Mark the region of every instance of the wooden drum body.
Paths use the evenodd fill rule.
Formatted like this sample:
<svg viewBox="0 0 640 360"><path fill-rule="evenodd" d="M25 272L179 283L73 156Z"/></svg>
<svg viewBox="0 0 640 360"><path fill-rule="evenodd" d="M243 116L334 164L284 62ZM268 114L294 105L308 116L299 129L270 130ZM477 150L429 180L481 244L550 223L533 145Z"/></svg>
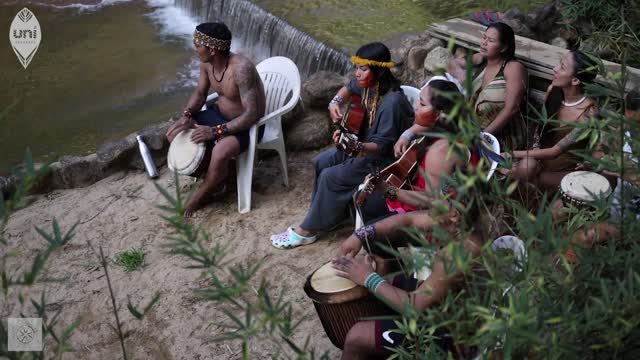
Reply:
<svg viewBox="0 0 640 360"><path fill-rule="evenodd" d="M577 171L568 174L561 179L560 190L564 205L568 207L572 206L578 208L584 208L600 197L607 197L611 192L611 188L608 180L603 176L594 172L582 171Z"/></svg>
<svg viewBox="0 0 640 360"><path fill-rule="evenodd" d="M307 277L304 287L304 291L312 300L327 336L336 347L343 349L347 334L353 325L364 318L394 314L393 310L380 301L364 287L357 285L349 280L338 277L329 262ZM384 275L386 271L381 260L375 258L379 275Z"/></svg>

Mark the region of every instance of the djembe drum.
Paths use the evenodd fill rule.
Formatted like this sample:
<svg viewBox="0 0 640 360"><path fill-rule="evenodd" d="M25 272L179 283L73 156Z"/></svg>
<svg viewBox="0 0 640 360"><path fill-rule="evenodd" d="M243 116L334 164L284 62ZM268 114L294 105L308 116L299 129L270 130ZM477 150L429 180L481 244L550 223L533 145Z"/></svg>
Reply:
<svg viewBox="0 0 640 360"><path fill-rule="evenodd" d="M394 314L393 310L380 301L364 287L358 285L349 280L337 276L331 264L327 263L307 277L304 287L304 291L312 300L327 336L336 347L343 349L347 334L352 326L363 318ZM373 255L378 275L384 275L388 273L383 260Z"/></svg>
<svg viewBox="0 0 640 360"><path fill-rule="evenodd" d="M561 179L560 190L562 196L562 200L565 206L572 206L578 208L585 208L599 198L608 196L611 192L611 188L608 180L603 176L594 172L584 171L577 171L568 174Z"/></svg>
<svg viewBox="0 0 640 360"><path fill-rule="evenodd" d="M194 129L187 129L178 134L171 143L167 157L168 168L172 171L177 171L178 174L187 175L197 177L202 174L208 161L204 161L206 157L207 148L204 143L194 143L191 138Z"/></svg>

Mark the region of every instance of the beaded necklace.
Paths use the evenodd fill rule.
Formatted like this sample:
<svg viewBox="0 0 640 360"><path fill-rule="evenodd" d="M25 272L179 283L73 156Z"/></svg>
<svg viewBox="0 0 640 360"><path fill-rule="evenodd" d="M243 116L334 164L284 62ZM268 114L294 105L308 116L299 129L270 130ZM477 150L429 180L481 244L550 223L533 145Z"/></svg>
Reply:
<svg viewBox="0 0 640 360"><path fill-rule="evenodd" d="M369 87L365 88L364 93L364 104L367 109L369 113L369 128L371 128L376 115L379 98L378 93L379 84L377 82L372 92L369 90L373 87Z"/></svg>

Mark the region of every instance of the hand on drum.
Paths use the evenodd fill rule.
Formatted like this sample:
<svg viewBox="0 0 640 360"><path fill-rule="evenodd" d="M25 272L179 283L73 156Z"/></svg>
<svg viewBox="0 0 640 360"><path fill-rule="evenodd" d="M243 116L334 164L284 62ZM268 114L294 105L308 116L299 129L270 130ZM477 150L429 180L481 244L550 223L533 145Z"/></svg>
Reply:
<svg viewBox="0 0 640 360"><path fill-rule="evenodd" d="M338 104L330 104L329 107L329 114L333 122L336 123L338 122L342 119L343 115Z"/></svg>
<svg viewBox="0 0 640 360"><path fill-rule="evenodd" d="M374 270L373 265L373 260L370 256L366 255L364 259L355 259L351 254L333 259L332 264L333 268L336 269L336 274L341 277L346 278L363 287L366 279Z"/></svg>
<svg viewBox="0 0 640 360"><path fill-rule="evenodd" d="M200 143L210 141L217 140L219 136L216 133L212 127L204 125L195 125L195 129L191 137L191 140L196 143Z"/></svg>
<svg viewBox="0 0 640 360"><path fill-rule="evenodd" d="M181 132L184 130L192 128L196 125L195 120L182 116L181 118L168 128L166 135L170 142Z"/></svg>

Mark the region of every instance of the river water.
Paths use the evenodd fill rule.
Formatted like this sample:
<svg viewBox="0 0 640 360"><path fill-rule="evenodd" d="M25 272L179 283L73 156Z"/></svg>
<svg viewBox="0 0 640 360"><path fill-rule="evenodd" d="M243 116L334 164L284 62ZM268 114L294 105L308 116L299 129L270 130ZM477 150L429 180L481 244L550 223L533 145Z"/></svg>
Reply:
<svg viewBox="0 0 640 360"><path fill-rule="evenodd" d="M174 0L95 0L93 5L74 5L72 1L57 1L67 6L51 6L46 0L0 4L0 34L8 29L17 12L26 5L38 18L42 31L42 40L37 53L26 70L19 63L7 40L0 42L0 174L6 174L12 166L20 162L28 145L38 162L54 161L63 154L83 155L95 151L96 147L107 139L121 137L147 125L165 120L184 106L194 86L197 67L191 45L191 35L197 21L183 10L174 6ZM357 0L348 2L333 0L255 0L257 4L320 40L345 52L351 52L359 45L368 41L388 39L399 34L423 30L433 21L460 15L482 7L507 8L515 4L522 5L525 10L541 2L516 0L475 2L464 0L439 1L435 0L397 0L393 1Z"/></svg>

